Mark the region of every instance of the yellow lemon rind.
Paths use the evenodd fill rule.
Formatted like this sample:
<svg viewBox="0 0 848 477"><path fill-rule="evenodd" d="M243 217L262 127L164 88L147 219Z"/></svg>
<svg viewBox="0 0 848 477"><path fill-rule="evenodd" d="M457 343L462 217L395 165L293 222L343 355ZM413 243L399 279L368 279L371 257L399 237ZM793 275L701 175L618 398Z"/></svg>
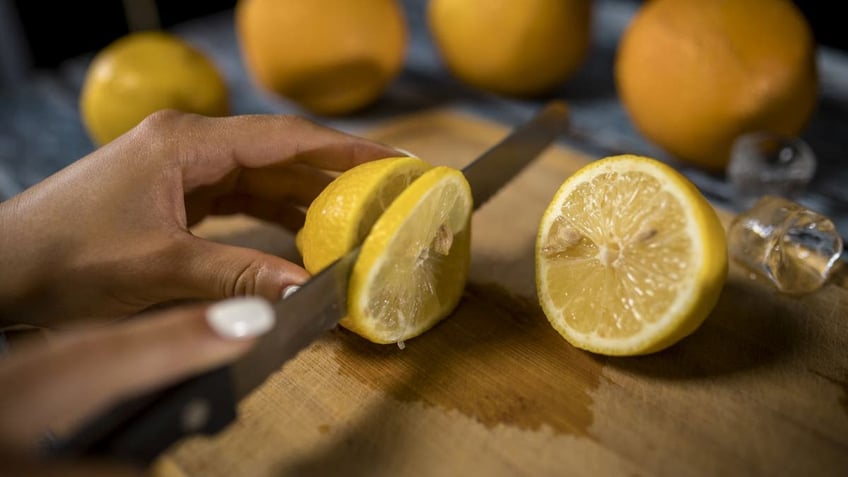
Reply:
<svg viewBox="0 0 848 477"><path fill-rule="evenodd" d="M361 231L366 230L372 224L362 224L363 218L382 202L394 200L396 196L385 197L384 185L401 176L408 176L411 182L431 168L430 164L416 157L399 156L380 159L358 165L346 171L332 181L315 199L307 210L304 226L296 235L296 245L302 256L304 267L311 273L315 274L351 250L362 241Z"/></svg>

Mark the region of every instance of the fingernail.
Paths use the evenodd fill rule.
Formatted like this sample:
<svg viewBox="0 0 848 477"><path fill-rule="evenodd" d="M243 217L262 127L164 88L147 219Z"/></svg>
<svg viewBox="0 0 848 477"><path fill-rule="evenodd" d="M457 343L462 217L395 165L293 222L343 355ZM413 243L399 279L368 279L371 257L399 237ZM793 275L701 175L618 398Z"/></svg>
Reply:
<svg viewBox="0 0 848 477"><path fill-rule="evenodd" d="M394 147L394 149L404 155L404 156L416 158L417 158L421 159L416 155L407 150L400 148Z"/></svg>
<svg viewBox="0 0 848 477"><path fill-rule="evenodd" d="M246 339L262 335L271 329L275 322L275 314L269 303L263 299L255 297L238 297L219 302L209 307L206 314L207 321L212 329L224 339Z"/></svg>
<svg viewBox="0 0 848 477"><path fill-rule="evenodd" d="M298 285L290 285L284 289L281 296L281 299L285 299L287 298L299 289L301 287Z"/></svg>

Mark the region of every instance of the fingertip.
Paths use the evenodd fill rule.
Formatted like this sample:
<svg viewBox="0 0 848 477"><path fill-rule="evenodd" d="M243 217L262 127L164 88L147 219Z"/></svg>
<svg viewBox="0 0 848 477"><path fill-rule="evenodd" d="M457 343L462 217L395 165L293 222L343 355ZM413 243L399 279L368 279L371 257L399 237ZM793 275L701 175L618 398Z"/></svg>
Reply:
<svg viewBox="0 0 848 477"><path fill-rule="evenodd" d="M174 294L176 298L191 296L215 300L235 297L252 296L262 297L269 302L276 302L287 285L304 283L311 276L303 267L282 257L255 249L211 241L203 238L192 237L190 251L181 255L180 259L185 265L172 267L178 273L169 277L168 293Z"/></svg>
<svg viewBox="0 0 848 477"><path fill-rule="evenodd" d="M421 158L417 155L407 150L402 148L394 147L393 149L398 153L403 156L419 159Z"/></svg>
<svg viewBox="0 0 848 477"><path fill-rule="evenodd" d="M261 336L273 328L276 320L274 310L265 299L257 297L238 297L221 301L209 307L206 312L206 319L208 324L217 335L227 340L242 340Z"/></svg>
<svg viewBox="0 0 848 477"><path fill-rule="evenodd" d="M281 276L279 277L278 286L270 297L265 297L272 301L287 298L311 278L311 274L303 268L292 263L288 263Z"/></svg>
<svg viewBox="0 0 848 477"><path fill-rule="evenodd" d="M292 284L292 285L287 286L283 291L281 297L283 300L287 298L300 289L299 285Z"/></svg>

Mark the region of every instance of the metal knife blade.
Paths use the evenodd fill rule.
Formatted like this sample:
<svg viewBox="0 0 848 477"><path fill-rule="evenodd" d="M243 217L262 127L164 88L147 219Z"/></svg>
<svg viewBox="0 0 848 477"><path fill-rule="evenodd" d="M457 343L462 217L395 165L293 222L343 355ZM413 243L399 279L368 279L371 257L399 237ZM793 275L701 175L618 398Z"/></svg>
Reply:
<svg viewBox="0 0 848 477"><path fill-rule="evenodd" d="M247 354L231 364L188 379L169 388L122 403L90 422L69 438L48 443L46 450L49 454L61 456L102 455L147 465L176 441L197 433L213 434L221 430L236 418L237 403L346 315L348 279L359 252L357 247L315 276L287 298L274 305L277 321L275 327L263 336ZM555 101L544 107L541 111L463 169L464 174L471 185L474 207L478 209L568 128L568 111L564 103Z"/></svg>
<svg viewBox="0 0 848 477"><path fill-rule="evenodd" d="M569 115L566 103L559 101L554 101L549 103L529 121L521 125L500 142L481 155L462 170L471 187L474 207L478 208L486 202L552 143L559 136L567 131L569 123Z"/></svg>

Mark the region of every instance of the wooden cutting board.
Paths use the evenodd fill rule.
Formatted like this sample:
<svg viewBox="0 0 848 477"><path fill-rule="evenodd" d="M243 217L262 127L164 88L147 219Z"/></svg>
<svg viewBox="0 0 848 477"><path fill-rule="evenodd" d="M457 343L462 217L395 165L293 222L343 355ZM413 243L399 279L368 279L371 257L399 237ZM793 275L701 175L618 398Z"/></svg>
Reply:
<svg viewBox="0 0 848 477"><path fill-rule="evenodd" d="M848 475L848 279L844 270L817 294L787 298L734 265L718 305L699 331L669 349L647 357L612 358L593 355L573 348L550 327L535 299L533 244L540 216L563 179L592 159L561 145L550 149L473 216L472 271L465 296L453 314L429 332L406 343L406 348L372 344L342 329L333 330L286 365L241 405L239 421L217 436L194 438L176 446L165 459L189 476L269 476L628 475ZM397 120L365 135L413 152L432 163L460 167L508 134L506 127L449 110L431 110ZM290 233L241 217L202 223L196 233L222 241L255 247L298 261ZM722 211L725 224L732 218Z"/></svg>

